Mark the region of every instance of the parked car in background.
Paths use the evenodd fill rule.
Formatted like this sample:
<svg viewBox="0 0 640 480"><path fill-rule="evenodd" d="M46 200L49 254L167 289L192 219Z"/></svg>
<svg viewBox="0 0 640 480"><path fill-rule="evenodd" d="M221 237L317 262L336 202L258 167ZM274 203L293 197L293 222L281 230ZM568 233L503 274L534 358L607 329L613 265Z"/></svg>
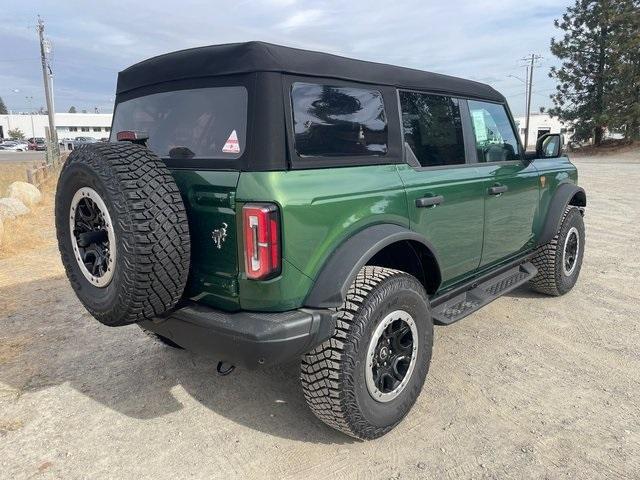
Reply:
<svg viewBox="0 0 640 480"><path fill-rule="evenodd" d="M26 151L28 147L21 143L14 141L6 141L2 143L0 143L0 150L7 151L14 151L19 152Z"/></svg>
<svg viewBox="0 0 640 480"><path fill-rule="evenodd" d="M46 142L44 138L38 137L33 138L33 137L28 139L28 150L42 151L46 150Z"/></svg>
<svg viewBox="0 0 640 480"><path fill-rule="evenodd" d="M79 146L96 143L98 142L98 140L92 137L79 136L69 142L65 142L69 149L74 149L78 147Z"/></svg>
<svg viewBox="0 0 640 480"><path fill-rule="evenodd" d="M83 143L95 143L98 141L94 138L90 137L86 137L78 136L80 137L75 137L74 143L78 144Z"/></svg>

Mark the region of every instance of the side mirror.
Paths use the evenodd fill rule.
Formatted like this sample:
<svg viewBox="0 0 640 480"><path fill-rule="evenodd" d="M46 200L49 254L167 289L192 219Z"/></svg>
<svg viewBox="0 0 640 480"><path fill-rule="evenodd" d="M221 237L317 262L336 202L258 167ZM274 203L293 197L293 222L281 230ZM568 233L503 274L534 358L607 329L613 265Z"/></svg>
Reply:
<svg viewBox="0 0 640 480"><path fill-rule="evenodd" d="M545 134L540 137L537 141L536 146L536 154L537 158L556 158L560 156L562 152L562 138L560 134Z"/></svg>

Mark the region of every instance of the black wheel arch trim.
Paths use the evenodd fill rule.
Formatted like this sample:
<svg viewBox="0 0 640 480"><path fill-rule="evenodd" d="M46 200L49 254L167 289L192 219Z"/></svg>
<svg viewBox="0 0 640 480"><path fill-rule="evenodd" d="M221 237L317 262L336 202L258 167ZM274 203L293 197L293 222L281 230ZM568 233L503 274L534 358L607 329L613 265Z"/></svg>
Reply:
<svg viewBox="0 0 640 480"><path fill-rule="evenodd" d="M437 266L438 284L440 283L440 271L437 252L433 245L421 235L402 226L394 224L376 224L359 231L343 242L326 261L315 280L314 284L305 301L304 306L311 308L334 308L340 306L346 297L348 289L355 279L361 268L365 266L370 259L384 248L395 243L408 240L421 243L430 251L434 258Z"/></svg>
<svg viewBox="0 0 640 480"><path fill-rule="evenodd" d="M543 245L551 241L559 230L563 215L568 205L575 205L581 207L586 207L587 202L585 189L574 184L566 183L558 187L550 202L542 231L537 243L537 246Z"/></svg>

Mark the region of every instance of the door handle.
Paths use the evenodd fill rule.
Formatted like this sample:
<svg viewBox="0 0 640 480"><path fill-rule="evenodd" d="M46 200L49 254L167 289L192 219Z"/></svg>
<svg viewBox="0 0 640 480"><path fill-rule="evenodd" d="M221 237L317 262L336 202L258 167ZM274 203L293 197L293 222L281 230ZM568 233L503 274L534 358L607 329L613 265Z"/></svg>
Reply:
<svg viewBox="0 0 640 480"><path fill-rule="evenodd" d="M434 207L440 204L444 201L444 197L441 195L433 196L418 198L415 201L416 208Z"/></svg>
<svg viewBox="0 0 640 480"><path fill-rule="evenodd" d="M495 185L491 187L488 190L489 195L493 195L497 196L508 191L508 187L505 185Z"/></svg>

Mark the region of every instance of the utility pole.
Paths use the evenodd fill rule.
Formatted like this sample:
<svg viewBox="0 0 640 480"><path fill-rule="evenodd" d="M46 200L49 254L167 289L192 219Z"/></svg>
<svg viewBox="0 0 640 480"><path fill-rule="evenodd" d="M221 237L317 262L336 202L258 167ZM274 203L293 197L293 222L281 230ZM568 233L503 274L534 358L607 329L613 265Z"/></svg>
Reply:
<svg viewBox="0 0 640 480"><path fill-rule="evenodd" d="M529 84L529 71L530 69L528 65L526 65L525 80L525 112L528 119L528 114ZM528 125L526 126L527 130L524 131L528 131ZM526 151L526 147L525 145L525 149Z"/></svg>
<svg viewBox="0 0 640 480"><path fill-rule="evenodd" d="M48 114L49 132L49 142L47 146L47 163L57 163L59 160L58 140L55 122L55 114L53 102L53 95L51 87L51 71L47 56L50 50L50 46L44 37L44 23L39 15L37 29L39 37L42 68L46 102Z"/></svg>
<svg viewBox="0 0 640 480"><path fill-rule="evenodd" d="M527 66L528 70L528 81L526 93L527 100L526 107L526 114L524 142L524 148L526 152L528 146L531 105L532 87L533 75L533 71L536 61L542 58L540 55L535 54L531 54L530 57L526 57L521 60L525 61L529 61L531 63Z"/></svg>

